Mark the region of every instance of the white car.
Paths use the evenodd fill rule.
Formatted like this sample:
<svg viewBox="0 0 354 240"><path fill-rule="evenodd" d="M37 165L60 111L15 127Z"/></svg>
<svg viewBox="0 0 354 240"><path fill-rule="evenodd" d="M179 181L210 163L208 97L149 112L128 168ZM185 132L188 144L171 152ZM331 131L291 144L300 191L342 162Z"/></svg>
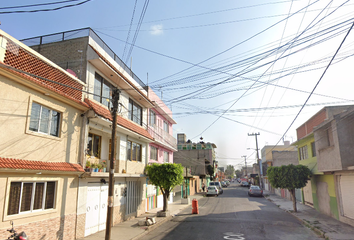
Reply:
<svg viewBox="0 0 354 240"><path fill-rule="evenodd" d="M207 188L206 195L207 196L214 195L218 196L219 195L219 191L217 187L215 186L210 186Z"/></svg>
<svg viewBox="0 0 354 240"><path fill-rule="evenodd" d="M223 190L220 182L216 181L214 182L209 182L209 186L216 186L220 195L221 194L223 193Z"/></svg>

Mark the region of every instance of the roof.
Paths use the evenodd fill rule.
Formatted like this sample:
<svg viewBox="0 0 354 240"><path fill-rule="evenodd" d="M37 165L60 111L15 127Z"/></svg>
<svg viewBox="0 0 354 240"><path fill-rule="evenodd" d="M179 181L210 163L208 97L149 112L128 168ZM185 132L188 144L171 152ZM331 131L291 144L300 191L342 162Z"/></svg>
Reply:
<svg viewBox="0 0 354 240"><path fill-rule="evenodd" d="M117 123L118 125L130 130L149 139L154 140L154 138L149 134L147 130L129 120L117 115ZM113 121L110 111L106 108L88 99L85 99L85 101L93 110L96 114L110 121Z"/></svg>
<svg viewBox="0 0 354 240"><path fill-rule="evenodd" d="M5 36L5 33L1 33L7 40L5 56L4 63L15 68L23 71L29 73L39 76L43 78L52 80L54 82L47 81L43 79L39 78L35 78L38 83L42 83L42 85L45 85L52 90L59 92L61 92L65 95L77 100L82 101L82 96L83 84L77 79L72 76L66 72L61 68L41 55L36 52L20 42L14 39L10 39L10 36ZM61 83L60 84L54 83L55 82Z"/></svg>
<svg viewBox="0 0 354 240"><path fill-rule="evenodd" d="M0 170L1 168L10 169L29 170L46 171L52 171L73 172L84 172L84 170L81 165L77 164L70 163L64 162L47 162L39 161L23 160L11 158L4 158L0 157Z"/></svg>

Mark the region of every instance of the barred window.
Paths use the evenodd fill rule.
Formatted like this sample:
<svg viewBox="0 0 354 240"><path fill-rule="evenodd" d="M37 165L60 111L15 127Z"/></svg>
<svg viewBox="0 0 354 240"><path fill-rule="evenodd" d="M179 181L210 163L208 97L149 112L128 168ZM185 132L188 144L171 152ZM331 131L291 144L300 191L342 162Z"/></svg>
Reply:
<svg viewBox="0 0 354 240"><path fill-rule="evenodd" d="M56 182L11 182L8 209L8 215L13 215L28 212L38 211L42 211L48 209L54 209L55 196Z"/></svg>

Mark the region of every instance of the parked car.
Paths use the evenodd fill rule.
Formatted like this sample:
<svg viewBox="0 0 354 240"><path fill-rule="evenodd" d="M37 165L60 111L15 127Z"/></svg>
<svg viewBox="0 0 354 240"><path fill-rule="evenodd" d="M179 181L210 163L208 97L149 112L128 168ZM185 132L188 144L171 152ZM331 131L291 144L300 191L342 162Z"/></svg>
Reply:
<svg viewBox="0 0 354 240"><path fill-rule="evenodd" d="M218 188L219 194L222 194L223 192L223 190L220 182L211 182L210 181L209 186L216 186Z"/></svg>
<svg viewBox="0 0 354 240"><path fill-rule="evenodd" d="M241 181L241 186L244 187L249 187L250 186L248 182L247 181L243 181L242 183Z"/></svg>
<svg viewBox="0 0 354 240"><path fill-rule="evenodd" d="M223 187L227 187L228 186L226 182L222 181L224 182L221 182L221 186Z"/></svg>
<svg viewBox="0 0 354 240"><path fill-rule="evenodd" d="M228 187L230 185L230 181L227 180L226 183Z"/></svg>
<svg viewBox="0 0 354 240"><path fill-rule="evenodd" d="M252 185L249 190L248 193L249 196L258 196L262 197L263 195L263 190L259 188L261 187L254 185Z"/></svg>
<svg viewBox="0 0 354 240"><path fill-rule="evenodd" d="M207 188L206 195L207 196L213 195L216 196L214 195L218 196L219 195L219 191L217 187L215 186L210 186Z"/></svg>

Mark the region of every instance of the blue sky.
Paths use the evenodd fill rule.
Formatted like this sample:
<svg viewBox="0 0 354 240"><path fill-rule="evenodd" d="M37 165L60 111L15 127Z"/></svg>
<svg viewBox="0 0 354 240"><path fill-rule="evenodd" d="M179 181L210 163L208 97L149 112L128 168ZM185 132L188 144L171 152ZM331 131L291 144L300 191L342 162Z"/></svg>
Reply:
<svg viewBox="0 0 354 240"><path fill-rule="evenodd" d="M0 2L0 28L17 39L22 39L87 27L91 27L111 48L123 60L127 60L127 64L143 82L148 83L172 110L177 123L174 127L174 134L185 133L190 140L197 141L202 136L206 142L214 142L217 146L217 158L222 165L231 164L237 166L244 163L242 155L247 155L249 164L255 161L255 152L246 148L256 148L254 137L249 137L248 133L259 133L258 142L260 150L264 145L282 144L281 137L291 142L296 141L296 129L324 106L344 104L352 104L353 60L353 31L349 34L326 73L321 77L351 26L353 19L354 6L353 1L339 0L304 0L298 1L276 0L166 1L137 1L133 19L134 1L94 0L83 0L69 1L60 4L8 9L8 7L58 2L53 0L15 0ZM135 35L144 5L148 4L137 35ZM38 11L42 9L51 9L66 5L73 5L82 4L54 11ZM18 10L37 11L28 13L3 13ZM130 55L129 50L135 36L135 44ZM307 104L299 114L301 108L306 101Z"/></svg>

